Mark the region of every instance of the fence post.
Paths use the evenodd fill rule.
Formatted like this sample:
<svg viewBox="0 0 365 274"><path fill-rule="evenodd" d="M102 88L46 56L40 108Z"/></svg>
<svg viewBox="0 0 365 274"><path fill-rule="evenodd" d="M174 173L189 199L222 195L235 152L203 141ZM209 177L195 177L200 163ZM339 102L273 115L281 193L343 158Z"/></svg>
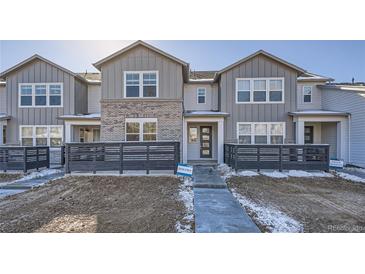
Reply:
<svg viewBox="0 0 365 274"><path fill-rule="evenodd" d="M50 166L50 148L48 147L46 147L46 157L47 167L49 170Z"/></svg>
<svg viewBox="0 0 365 274"><path fill-rule="evenodd" d="M178 173L177 172L177 164L179 163L180 159L180 144L179 142L175 142L174 147L174 160L175 158L174 165L174 174Z"/></svg>
<svg viewBox="0 0 365 274"><path fill-rule="evenodd" d="M7 148L3 148L5 149L2 149L3 153L3 159L4 167L3 171L6 172L7 172L7 169L9 158L7 154L9 154L9 152Z"/></svg>
<svg viewBox="0 0 365 274"><path fill-rule="evenodd" d="M69 157L69 145L67 144L65 144L65 153L64 151L65 155L64 153L65 157L65 171L66 173L70 173L69 160L70 160Z"/></svg>
<svg viewBox="0 0 365 274"><path fill-rule="evenodd" d="M260 167L261 161L260 157L261 158L260 154L261 150L260 152L260 147L257 147L257 163L258 163L257 167L257 171L260 172Z"/></svg>
<svg viewBox="0 0 365 274"><path fill-rule="evenodd" d="M120 163L119 170L119 174L123 174L123 157L124 159L123 152L123 143L120 143Z"/></svg>
<svg viewBox="0 0 365 274"><path fill-rule="evenodd" d="M23 154L23 172L26 173L27 171L27 147L24 147L23 152L24 156Z"/></svg>
<svg viewBox="0 0 365 274"><path fill-rule="evenodd" d="M234 156L235 154L234 158L235 156L234 167L236 173L237 171L237 167L238 169L237 164L237 157L238 153L237 152L238 148L237 144L234 148Z"/></svg>
<svg viewBox="0 0 365 274"><path fill-rule="evenodd" d="M283 168L283 164L282 159L283 161L282 156L282 145L279 145L279 162L280 168L279 166L279 171L282 172Z"/></svg>
<svg viewBox="0 0 365 274"><path fill-rule="evenodd" d="M36 158L37 164L36 169L38 172L39 168L39 148L37 147L35 148L36 152Z"/></svg>
<svg viewBox="0 0 365 274"><path fill-rule="evenodd" d="M149 157L150 155L149 156L150 151L150 147L148 143L146 146L146 161L147 159L146 164L146 174L149 174L150 172L149 158L151 157Z"/></svg>
<svg viewBox="0 0 365 274"><path fill-rule="evenodd" d="M329 165L330 161L329 150L329 146L330 145L326 146L326 151L325 149L326 157L326 170L324 171L329 172Z"/></svg>
<svg viewBox="0 0 365 274"><path fill-rule="evenodd" d="M97 153L96 152L97 150L95 145L93 151L94 152L93 157L93 174L96 174L96 157Z"/></svg>

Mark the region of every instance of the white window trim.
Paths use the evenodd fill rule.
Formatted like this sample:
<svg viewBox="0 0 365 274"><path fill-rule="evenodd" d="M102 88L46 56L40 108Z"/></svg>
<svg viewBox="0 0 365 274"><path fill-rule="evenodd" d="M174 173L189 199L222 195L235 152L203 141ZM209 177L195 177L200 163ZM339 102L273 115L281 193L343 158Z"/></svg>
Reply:
<svg viewBox="0 0 365 274"><path fill-rule="evenodd" d="M47 146L50 146L50 138L51 140L50 133L50 128L52 127L56 127L61 128L61 143L65 142L64 141L64 134L63 125L20 125L19 128L19 142L22 146L22 128L32 128L32 140L33 146L36 146L36 128L39 127L47 128Z"/></svg>
<svg viewBox="0 0 365 274"><path fill-rule="evenodd" d="M124 99L128 99L143 98L148 99L159 98L159 75L158 71L124 71L123 86L123 95ZM143 74L145 74L146 73L155 73L156 75L156 96L154 97L144 97L143 94ZM130 74L131 73L139 74L139 96L137 97L127 97L126 94L127 93L126 88L127 87L126 80L126 74Z"/></svg>
<svg viewBox="0 0 365 274"><path fill-rule="evenodd" d="M235 85L235 100L236 104L281 104L285 103L285 78L283 77L274 77L266 78L268 77L265 77L261 78L236 78ZM240 80L249 80L250 82L250 101L246 102L239 102L238 99L238 81ZM266 101L259 102L255 101L253 97L254 93L254 81L257 80L265 80L266 82ZM282 100L280 101L270 101L270 80L281 80L282 82Z"/></svg>
<svg viewBox="0 0 365 274"><path fill-rule="evenodd" d="M21 108L58 108L63 107L63 95L64 91L63 87L63 83L19 83L18 88L18 107ZM49 89L50 85L60 85L61 87L61 95L60 93L61 99L61 105L50 105L49 102L50 94ZM36 98L35 91L35 86L37 85L46 85L46 105L43 106L39 105L35 105L35 96ZM21 103L21 87L28 85L32 86L32 105L30 106L22 106Z"/></svg>
<svg viewBox="0 0 365 274"><path fill-rule="evenodd" d="M95 133L94 132L98 130L99 132L99 141L96 142L100 142L100 132L101 134L100 128L92 128L92 132L93 136L92 135L93 142L95 142L94 139Z"/></svg>
<svg viewBox="0 0 365 274"><path fill-rule="evenodd" d="M197 104L206 104L206 88L204 87L198 87L196 90L196 96ZM204 103L199 103L199 97L203 97L204 96ZM200 95L199 94L199 90L204 90L204 95Z"/></svg>
<svg viewBox="0 0 365 274"><path fill-rule="evenodd" d="M303 94L302 99L304 104L310 104L312 103L313 91L313 86L311 86L305 85L307 86L303 86L302 89L302 96ZM305 96L304 92L305 88L310 88L311 90L310 98L310 102L305 102L304 97Z"/></svg>
<svg viewBox="0 0 365 274"><path fill-rule="evenodd" d="M152 122L156 123L156 141L158 141L158 123L157 118L126 118L125 121L125 141L128 142L136 142L136 141L127 141L127 123L139 123L139 141L137 141L138 142L152 142L150 141L143 141L143 124L147 122Z"/></svg>
<svg viewBox="0 0 365 274"><path fill-rule="evenodd" d="M254 139L255 134L254 127L255 124L266 124L267 126L267 135L266 133L267 139L267 144L271 144L271 140L270 136L272 136L270 132L270 125L275 124L281 124L283 127L283 134L281 135L272 135L275 136L283 136L283 143L285 143L286 133L286 123L284 122L237 122L236 131L237 140L239 143L239 126L242 125L250 125L251 127L251 134L249 135L241 135L244 136L251 136L251 144L255 144ZM256 135L259 136L265 136L263 135Z"/></svg>

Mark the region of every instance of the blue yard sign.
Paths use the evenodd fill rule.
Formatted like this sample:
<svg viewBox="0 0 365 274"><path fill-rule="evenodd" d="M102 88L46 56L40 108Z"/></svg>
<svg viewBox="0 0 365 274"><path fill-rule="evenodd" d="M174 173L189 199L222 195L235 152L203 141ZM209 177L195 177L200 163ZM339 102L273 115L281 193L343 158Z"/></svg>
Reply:
<svg viewBox="0 0 365 274"><path fill-rule="evenodd" d="M193 166L188 165L186 164L178 163L177 166L177 172L176 174L181 176L185 176L192 177L193 171Z"/></svg>

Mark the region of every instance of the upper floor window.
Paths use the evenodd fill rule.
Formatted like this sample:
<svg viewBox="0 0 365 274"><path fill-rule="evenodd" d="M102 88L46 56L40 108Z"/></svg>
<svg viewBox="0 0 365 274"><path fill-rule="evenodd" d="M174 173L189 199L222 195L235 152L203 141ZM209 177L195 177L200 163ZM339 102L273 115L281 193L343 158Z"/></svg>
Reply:
<svg viewBox="0 0 365 274"><path fill-rule="evenodd" d="M63 89L63 83L45 83L25 84L21 83L19 86L19 107L62 107Z"/></svg>
<svg viewBox="0 0 365 274"><path fill-rule="evenodd" d="M124 72L124 98L154 98L158 97L158 71L143 71L141 72Z"/></svg>
<svg viewBox="0 0 365 274"><path fill-rule="evenodd" d="M157 139L157 119L155 118L127 118L126 121L126 141L156 141Z"/></svg>
<svg viewBox="0 0 365 274"><path fill-rule="evenodd" d="M262 122L250 123L242 122L238 122L237 125L237 139L240 144L283 144L285 135L285 123L281 122L268 122L270 123Z"/></svg>
<svg viewBox="0 0 365 274"><path fill-rule="evenodd" d="M249 103L284 103L284 78L236 78L236 103L240 104Z"/></svg>
<svg viewBox="0 0 365 274"><path fill-rule="evenodd" d="M312 101L312 87L310 86L303 86L303 102L306 103L311 103Z"/></svg>
<svg viewBox="0 0 365 274"><path fill-rule="evenodd" d="M206 102L206 89L204 88L198 88L197 91L197 104L205 104Z"/></svg>

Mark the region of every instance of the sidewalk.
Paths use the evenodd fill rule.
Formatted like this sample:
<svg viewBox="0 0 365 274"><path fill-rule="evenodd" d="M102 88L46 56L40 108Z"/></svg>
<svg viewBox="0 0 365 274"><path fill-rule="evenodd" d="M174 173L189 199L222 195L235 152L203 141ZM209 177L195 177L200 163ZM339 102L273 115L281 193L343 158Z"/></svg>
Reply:
<svg viewBox="0 0 365 274"><path fill-rule="evenodd" d="M227 188L227 186L214 166L194 166L193 184L194 190L194 202L195 224L195 232L200 233L206 233L211 232L220 233L227 232L225 233L246 232L250 233L257 232L261 232L230 192Z"/></svg>

